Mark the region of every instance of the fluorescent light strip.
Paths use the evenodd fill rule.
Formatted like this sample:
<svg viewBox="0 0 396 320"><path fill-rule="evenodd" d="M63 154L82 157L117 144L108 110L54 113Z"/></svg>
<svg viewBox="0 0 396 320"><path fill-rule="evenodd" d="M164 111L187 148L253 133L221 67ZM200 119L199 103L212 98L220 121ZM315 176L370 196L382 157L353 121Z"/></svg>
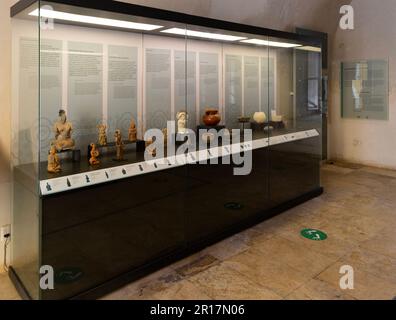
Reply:
<svg viewBox="0 0 396 320"><path fill-rule="evenodd" d="M89 24L100 25L114 27L139 30L150 31L158 29L163 27L163 26L147 24L131 22L127 21L110 19L97 17L74 14L63 12L45 9L37 9L28 14L31 16L39 16L46 18L53 19L57 19L67 21L77 22Z"/></svg>
<svg viewBox="0 0 396 320"><path fill-rule="evenodd" d="M297 44L281 42L270 41L266 40L256 39L250 39L246 40L242 40L241 42L250 44L254 44L258 45L267 46L277 47L288 48L300 47L302 45Z"/></svg>
<svg viewBox="0 0 396 320"><path fill-rule="evenodd" d="M321 48L317 47L309 46L301 46L303 47L299 47L296 49L302 50L314 52L320 53L322 51Z"/></svg>
<svg viewBox="0 0 396 320"><path fill-rule="evenodd" d="M240 40L247 39L246 37L242 37L227 35L215 33L203 32L184 29L178 28L173 28L161 31L161 32L165 33L172 34L187 36L203 38L210 39L228 41L236 41Z"/></svg>

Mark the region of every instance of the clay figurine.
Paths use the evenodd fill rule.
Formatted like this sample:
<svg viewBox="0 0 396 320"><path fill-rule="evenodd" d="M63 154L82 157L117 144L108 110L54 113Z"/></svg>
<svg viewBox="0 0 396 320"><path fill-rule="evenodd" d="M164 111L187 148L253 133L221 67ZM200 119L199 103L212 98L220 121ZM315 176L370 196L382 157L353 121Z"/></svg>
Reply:
<svg viewBox="0 0 396 320"><path fill-rule="evenodd" d="M99 151L97 149L95 144L93 143L91 143L91 147L90 156L91 156L89 160L90 165L99 165L100 163L100 161L96 158L99 157Z"/></svg>
<svg viewBox="0 0 396 320"><path fill-rule="evenodd" d="M107 125L103 124L99 124L97 127L99 132L98 133L98 137L99 145L102 146L106 146L107 144L107 135L106 131L107 129Z"/></svg>
<svg viewBox="0 0 396 320"><path fill-rule="evenodd" d="M203 121L206 126L213 127L217 126L220 122L221 121L221 117L218 110L217 109L213 109L209 108L205 110L205 113L203 117Z"/></svg>
<svg viewBox="0 0 396 320"><path fill-rule="evenodd" d="M123 161L124 159L124 144L122 140L122 137L121 132L118 128L115 132L115 137L114 135L115 140L116 150L116 160L119 161Z"/></svg>
<svg viewBox="0 0 396 320"><path fill-rule="evenodd" d="M152 146L151 145L153 144L153 140L152 139L147 141L146 142L146 150L152 157L156 157L156 148L155 148Z"/></svg>
<svg viewBox="0 0 396 320"><path fill-rule="evenodd" d="M55 149L59 152L61 151L74 149L75 145L75 142L71 137L72 132L73 128L71 123L67 121L66 113L64 110L60 110L59 113L59 120L54 124L55 140L51 143L57 148Z"/></svg>
<svg viewBox="0 0 396 320"><path fill-rule="evenodd" d="M132 118L129 130L129 134L128 139L130 142L136 142L137 140L137 131L135 122Z"/></svg>
<svg viewBox="0 0 396 320"><path fill-rule="evenodd" d="M59 157L58 157L56 148L53 144L53 146L51 146L50 151L48 157L48 164L47 171L50 173L57 173L61 171L61 167Z"/></svg>
<svg viewBox="0 0 396 320"><path fill-rule="evenodd" d="M176 116L177 120L177 133L185 134L187 130L186 131L187 126L188 116L187 112L183 111L179 111Z"/></svg>

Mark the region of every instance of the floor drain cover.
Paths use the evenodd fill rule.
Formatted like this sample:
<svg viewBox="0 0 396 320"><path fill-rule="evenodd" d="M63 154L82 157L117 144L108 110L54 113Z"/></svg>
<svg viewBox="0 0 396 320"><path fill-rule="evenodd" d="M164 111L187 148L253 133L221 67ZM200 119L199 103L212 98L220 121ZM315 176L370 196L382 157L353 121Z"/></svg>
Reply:
<svg viewBox="0 0 396 320"><path fill-rule="evenodd" d="M327 234L322 231L314 229L305 229L301 231L301 234L304 238L315 241L322 241L327 239L328 238Z"/></svg>
<svg viewBox="0 0 396 320"><path fill-rule="evenodd" d="M227 209L232 210L241 210L243 207L243 205L239 203L231 202L229 203L227 203L223 206Z"/></svg>

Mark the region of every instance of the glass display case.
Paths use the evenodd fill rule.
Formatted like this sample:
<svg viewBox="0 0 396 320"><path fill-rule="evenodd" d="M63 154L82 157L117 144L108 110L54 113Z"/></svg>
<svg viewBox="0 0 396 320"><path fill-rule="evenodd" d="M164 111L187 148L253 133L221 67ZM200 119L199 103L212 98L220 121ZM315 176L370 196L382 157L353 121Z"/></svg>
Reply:
<svg viewBox="0 0 396 320"><path fill-rule="evenodd" d="M97 297L175 260L321 194L320 176L321 146L321 39L112 1L56 1L19 1L11 10L13 26L13 162L13 240L11 277L23 296L32 299L61 299ZM54 289L43 286L42 276L51 276L53 269Z"/></svg>

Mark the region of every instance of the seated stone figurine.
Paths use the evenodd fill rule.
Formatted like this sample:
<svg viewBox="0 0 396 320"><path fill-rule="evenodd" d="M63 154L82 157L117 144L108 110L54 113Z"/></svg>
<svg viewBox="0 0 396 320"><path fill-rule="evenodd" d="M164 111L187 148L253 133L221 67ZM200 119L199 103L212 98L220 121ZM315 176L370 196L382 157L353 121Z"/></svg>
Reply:
<svg viewBox="0 0 396 320"><path fill-rule="evenodd" d="M59 158L57 154L57 151L55 146L51 146L50 151L48 157L48 162L47 171L50 173L57 173L61 171L61 167Z"/></svg>
<svg viewBox="0 0 396 320"><path fill-rule="evenodd" d="M75 142L71 137L72 132L73 128L71 123L67 121L66 113L64 110L60 110L59 113L59 120L54 124L55 139L52 143L55 147L58 152L60 152L66 150L73 150L75 146Z"/></svg>

